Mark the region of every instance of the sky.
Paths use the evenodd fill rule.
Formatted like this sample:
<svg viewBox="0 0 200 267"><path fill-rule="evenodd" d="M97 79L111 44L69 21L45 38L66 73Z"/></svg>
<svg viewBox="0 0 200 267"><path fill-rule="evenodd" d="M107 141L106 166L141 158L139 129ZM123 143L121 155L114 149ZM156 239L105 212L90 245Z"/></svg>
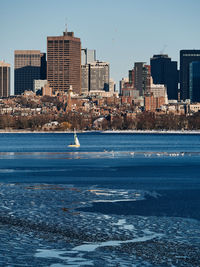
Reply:
<svg viewBox="0 0 200 267"><path fill-rule="evenodd" d="M110 75L118 85L120 78L128 76L128 70L133 68L135 62L143 62L150 63L150 59L153 55L162 53L167 54L174 60L179 62L179 51L182 49L200 49L200 36L199 32L200 18L199 14L200 6L200 0L91 0L0 0L0 59L11 64L12 71L11 82L13 91L14 50L39 50L46 53L47 40L47 36L61 36L67 24L68 31L73 31L76 37L81 39L82 48L95 49L98 60L105 61L110 63Z"/></svg>

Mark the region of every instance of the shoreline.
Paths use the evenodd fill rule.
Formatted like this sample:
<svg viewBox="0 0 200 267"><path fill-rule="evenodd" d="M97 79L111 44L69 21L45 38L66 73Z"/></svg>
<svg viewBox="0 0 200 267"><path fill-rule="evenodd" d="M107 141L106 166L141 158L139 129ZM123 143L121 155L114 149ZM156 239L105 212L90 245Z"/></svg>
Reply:
<svg viewBox="0 0 200 267"><path fill-rule="evenodd" d="M81 131L76 130L77 133L98 133L111 134L109 133L118 134L200 134L200 130L183 130L185 131L177 130L104 130L106 131L100 130ZM69 131L40 131L22 130L0 130L0 134L4 134L21 133L21 134L26 133L33 133L37 134L42 133L42 134L47 133L61 133L59 134L68 133L73 133L75 132L71 130Z"/></svg>

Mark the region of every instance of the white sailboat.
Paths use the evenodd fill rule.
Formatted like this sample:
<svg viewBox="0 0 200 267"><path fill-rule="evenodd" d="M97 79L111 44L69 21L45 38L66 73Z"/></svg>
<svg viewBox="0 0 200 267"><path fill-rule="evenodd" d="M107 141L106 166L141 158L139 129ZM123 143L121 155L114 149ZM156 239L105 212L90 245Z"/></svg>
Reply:
<svg viewBox="0 0 200 267"><path fill-rule="evenodd" d="M71 144L67 146L70 147L76 147L76 148L80 147L80 143L76 133L74 130L74 144Z"/></svg>

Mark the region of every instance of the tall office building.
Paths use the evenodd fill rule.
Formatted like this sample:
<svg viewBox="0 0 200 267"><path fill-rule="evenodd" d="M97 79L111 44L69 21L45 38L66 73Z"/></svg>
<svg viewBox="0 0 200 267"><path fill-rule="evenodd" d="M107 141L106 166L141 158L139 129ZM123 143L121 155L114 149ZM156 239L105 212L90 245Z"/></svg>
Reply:
<svg viewBox="0 0 200 267"><path fill-rule="evenodd" d="M90 85L89 90L91 91L100 90L109 91L109 79L110 81L109 74L109 63L105 62L101 62L97 61L98 62L92 63L90 65Z"/></svg>
<svg viewBox="0 0 200 267"><path fill-rule="evenodd" d="M190 98L189 89L189 64L192 62L196 61L200 61L200 50L181 50L180 53L180 95L182 100L185 100Z"/></svg>
<svg viewBox="0 0 200 267"><path fill-rule="evenodd" d="M81 90L82 94L86 94L87 95L89 91L90 78L89 73L90 65L88 64L83 64L85 65L81 65Z"/></svg>
<svg viewBox="0 0 200 267"><path fill-rule="evenodd" d="M14 76L15 80L14 82L15 86L15 95L19 95L23 93L26 90L32 90L33 92L33 86L34 80L38 80L42 78L41 77L45 79L46 68L45 59L46 55L38 50L17 50L14 52L15 62Z"/></svg>
<svg viewBox="0 0 200 267"><path fill-rule="evenodd" d="M81 92L81 43L80 38L74 37L74 33L66 30L63 34L63 36L47 37L47 79L54 92L55 91L68 91L71 85L73 92L80 94Z"/></svg>
<svg viewBox="0 0 200 267"><path fill-rule="evenodd" d="M145 63L143 62L136 62L134 65L134 88L137 90L139 90L139 95L142 96L143 96L145 92L149 89L150 85L151 70L149 65L145 65Z"/></svg>
<svg viewBox="0 0 200 267"><path fill-rule="evenodd" d="M194 61L189 64L189 98L191 101L192 102L200 102L200 61Z"/></svg>
<svg viewBox="0 0 200 267"><path fill-rule="evenodd" d="M40 74L40 79L42 80L46 80L47 78L47 66L46 57L46 53L41 53L40 55L41 59L41 63Z"/></svg>
<svg viewBox="0 0 200 267"><path fill-rule="evenodd" d="M150 59L151 71L151 75L153 79L153 83L156 84L161 84L166 85L167 89L168 99L178 99L178 77L177 62L173 61L171 61L171 58L167 56L169 55L159 54L161 55L155 55Z"/></svg>
<svg viewBox="0 0 200 267"><path fill-rule="evenodd" d="M96 50L86 49L81 49L81 65L83 65L93 63L96 61Z"/></svg>
<svg viewBox="0 0 200 267"><path fill-rule="evenodd" d="M2 61L0 61L0 97L6 97L10 96L10 64L6 63Z"/></svg>
<svg viewBox="0 0 200 267"><path fill-rule="evenodd" d="M109 91L109 83L110 79L109 68L109 64L110 63L97 61L92 63L83 65L81 66L82 70L82 92L86 94L91 91Z"/></svg>

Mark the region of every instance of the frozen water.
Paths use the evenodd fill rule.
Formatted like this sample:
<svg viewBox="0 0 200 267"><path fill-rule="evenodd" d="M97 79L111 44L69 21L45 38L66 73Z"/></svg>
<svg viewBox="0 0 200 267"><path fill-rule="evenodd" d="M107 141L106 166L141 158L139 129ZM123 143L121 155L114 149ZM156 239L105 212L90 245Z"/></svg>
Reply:
<svg viewBox="0 0 200 267"><path fill-rule="evenodd" d="M79 207L86 208L96 201L103 201L107 199L107 194L97 195L93 190L106 193L110 192L109 201L122 200L118 203L123 203L123 199L132 199L133 195L136 201L145 201L146 195L150 195L155 198L159 198L159 195L154 192L150 192L138 190L113 190L108 188L92 187L88 188L84 187L76 187L72 185L55 185L37 184L33 185L27 184L22 185L18 184L2 184L0 188L1 200L0 206L1 210L0 217L0 222L2 226L0 229L0 237L2 241L0 245L0 253L8 255L12 250L12 255L17 255L13 260L11 255L6 259L0 257L0 263L7 261L11 266L14 260L17 265L22 261L28 263L29 266L47 266L47 261L49 266L102 266L107 264L109 266L116 266L117 262L121 262L125 266L156 266L163 262L164 265L172 266L173 262L183 266L188 266L180 264L193 261L198 262L200 258L200 225L199 221L186 218L146 216L106 214L91 212L78 211ZM189 266L199 266L195 264Z"/></svg>

